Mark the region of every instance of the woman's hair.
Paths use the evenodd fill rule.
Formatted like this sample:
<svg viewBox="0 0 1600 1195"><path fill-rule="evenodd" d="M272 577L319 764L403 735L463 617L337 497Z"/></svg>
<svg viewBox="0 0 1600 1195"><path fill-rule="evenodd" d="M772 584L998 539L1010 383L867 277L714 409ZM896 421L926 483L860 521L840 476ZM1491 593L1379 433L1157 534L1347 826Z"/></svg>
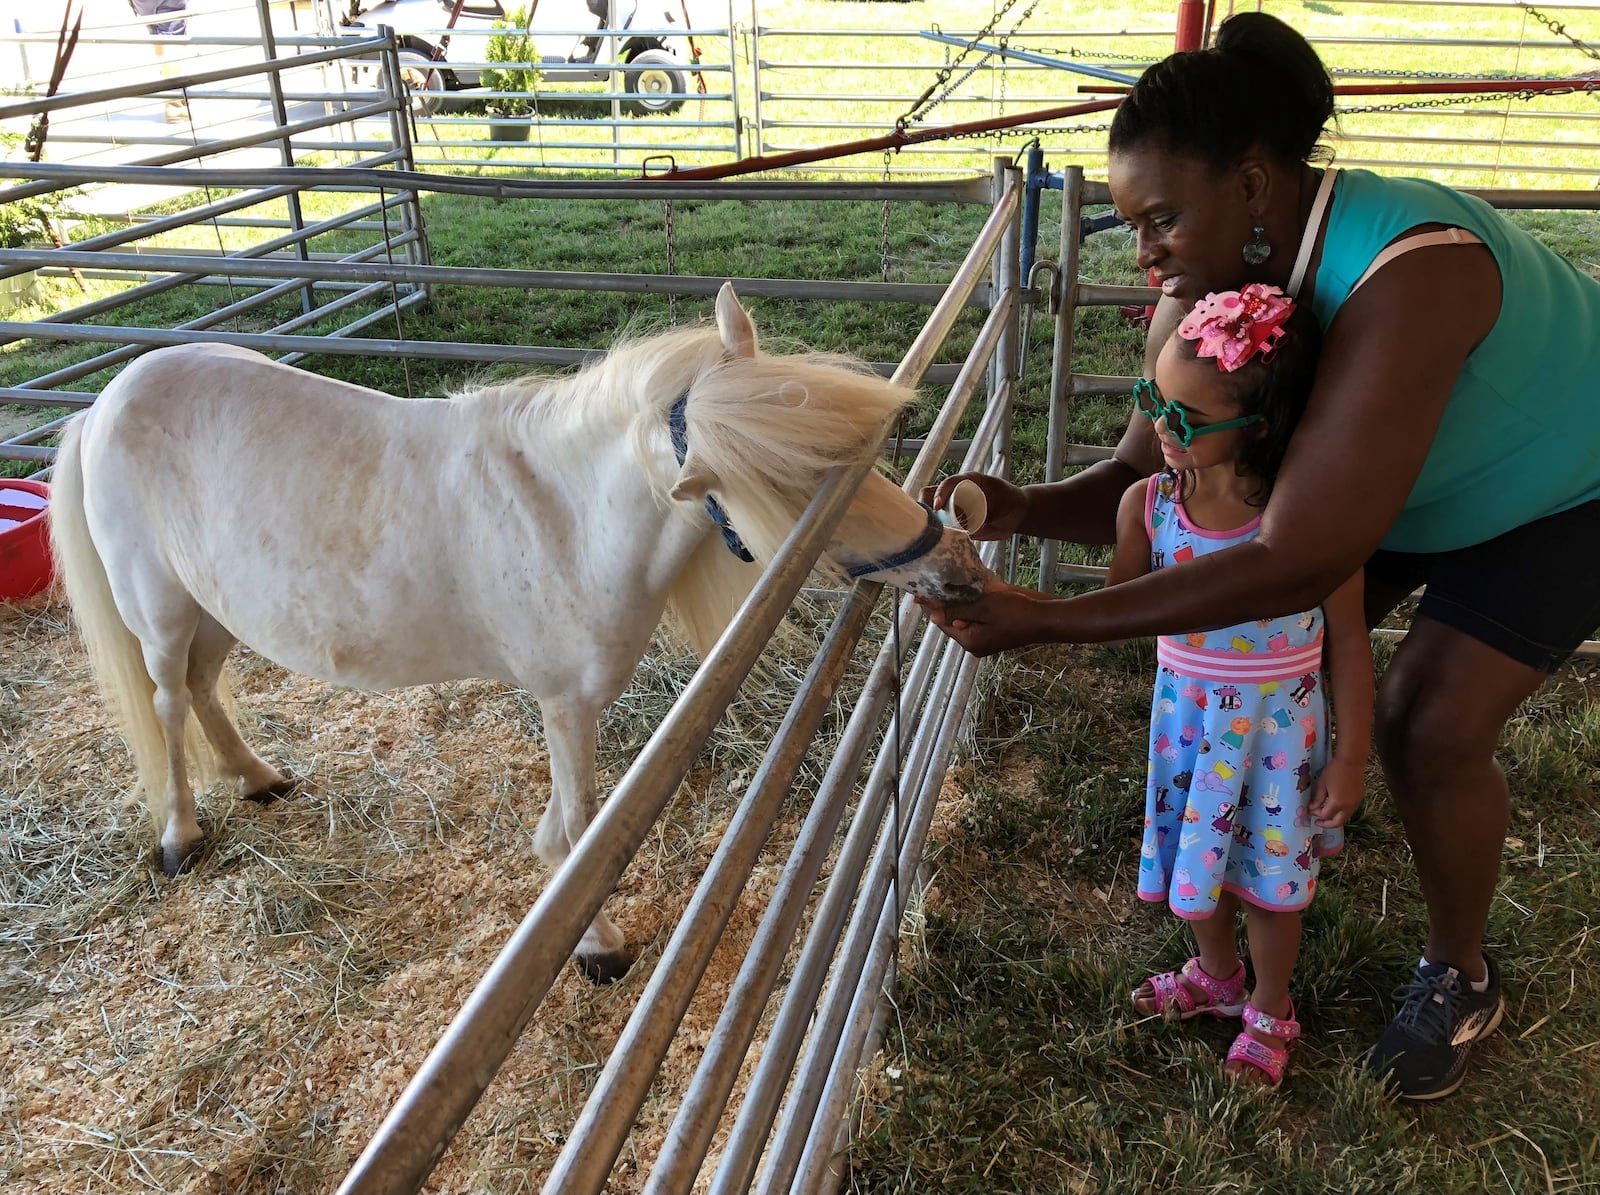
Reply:
<svg viewBox="0 0 1600 1195"><path fill-rule="evenodd" d="M1109 148L1114 153L1153 141L1173 150L1202 159L1216 169L1230 168L1257 145L1284 161L1296 163L1327 156L1317 143L1334 113L1333 81L1315 51L1297 31L1271 15L1247 11L1223 21L1209 49L1176 53L1148 68L1117 109L1110 131Z"/></svg>
<svg viewBox="0 0 1600 1195"><path fill-rule="evenodd" d="M1309 399L1316 371L1322 336L1320 325L1307 305L1297 304L1282 326L1285 334L1277 339L1271 353L1253 358L1233 372L1223 375L1237 404L1237 417L1260 415L1261 421L1241 429L1242 439L1236 464L1237 474L1258 480L1258 487L1246 498L1250 505L1264 506L1270 496L1290 442ZM1197 360L1198 343L1175 334L1182 357Z"/></svg>

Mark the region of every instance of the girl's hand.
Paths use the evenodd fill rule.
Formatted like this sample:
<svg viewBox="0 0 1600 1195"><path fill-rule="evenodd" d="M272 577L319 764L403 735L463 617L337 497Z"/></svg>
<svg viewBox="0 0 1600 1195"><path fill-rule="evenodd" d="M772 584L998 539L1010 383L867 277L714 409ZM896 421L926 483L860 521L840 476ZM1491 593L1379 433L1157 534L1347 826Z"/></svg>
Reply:
<svg viewBox="0 0 1600 1195"><path fill-rule="evenodd" d="M974 656L985 657L1006 650L1054 640L1052 615L1057 613L1062 603L1034 590L1012 585L993 575L986 584L984 595L970 603L943 603L918 598L918 603L926 608L931 621Z"/></svg>
<svg viewBox="0 0 1600 1195"><path fill-rule="evenodd" d="M946 478L936 487L925 487L921 492L920 501L936 510L945 509L955 488L963 480L974 482L983 492L987 506L987 515L983 524L971 536L976 542L1006 539L1017 532L1027 512L1029 499L1023 489L999 477L977 472L968 472Z"/></svg>
<svg viewBox="0 0 1600 1195"><path fill-rule="evenodd" d="M1314 799L1309 808L1317 827L1330 829L1344 826L1359 806L1364 796L1365 775L1364 762L1349 758L1343 758L1337 754L1318 778Z"/></svg>

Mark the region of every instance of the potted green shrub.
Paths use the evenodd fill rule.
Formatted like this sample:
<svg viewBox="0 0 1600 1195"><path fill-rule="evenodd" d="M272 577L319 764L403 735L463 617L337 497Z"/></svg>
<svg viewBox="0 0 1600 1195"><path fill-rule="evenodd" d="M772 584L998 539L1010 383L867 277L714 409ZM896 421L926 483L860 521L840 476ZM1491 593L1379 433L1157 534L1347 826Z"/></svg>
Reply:
<svg viewBox="0 0 1600 1195"><path fill-rule="evenodd" d="M486 109L491 119L490 130L491 139L497 141L527 140L531 130L526 118L535 112L534 94L540 73L532 64L539 60L529 29L529 16L526 9L518 8L509 11L506 21L496 21L492 27L499 31L488 37L485 48L485 62L489 64L480 74L480 83L487 91L498 94L486 99Z"/></svg>

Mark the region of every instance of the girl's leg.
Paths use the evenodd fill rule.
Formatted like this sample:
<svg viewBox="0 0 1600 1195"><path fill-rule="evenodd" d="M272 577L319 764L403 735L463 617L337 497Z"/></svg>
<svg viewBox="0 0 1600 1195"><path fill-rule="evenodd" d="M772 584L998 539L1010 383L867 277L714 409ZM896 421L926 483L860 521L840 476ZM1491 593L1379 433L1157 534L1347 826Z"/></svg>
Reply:
<svg viewBox="0 0 1600 1195"><path fill-rule="evenodd" d="M1237 933L1238 896L1226 890L1221 893L1216 911L1210 918L1188 923L1195 937L1201 969L1214 978L1225 980L1236 972L1240 962Z"/></svg>
<svg viewBox="0 0 1600 1195"><path fill-rule="evenodd" d="M1218 906L1210 918L1187 922L1195 938L1201 969L1216 980L1226 980L1236 973L1240 964L1237 942L1237 917L1239 902L1235 894L1225 890L1220 894ZM1134 994L1134 1003L1137 1010L1146 1015L1157 1013L1155 989L1147 980ZM1201 1004L1206 1003L1211 997L1179 975L1179 980Z"/></svg>
<svg viewBox="0 0 1600 1195"><path fill-rule="evenodd" d="M1246 905L1247 934L1256 982L1249 1002L1258 1011L1276 1018L1290 1019L1292 1010L1290 983L1301 943L1301 917L1298 911L1269 910L1253 905ZM1226 1064L1226 1072L1240 1081L1267 1081L1267 1077L1260 1069L1235 1059ZM1247 1027L1246 1031L1270 1047L1281 1049L1284 1043Z"/></svg>

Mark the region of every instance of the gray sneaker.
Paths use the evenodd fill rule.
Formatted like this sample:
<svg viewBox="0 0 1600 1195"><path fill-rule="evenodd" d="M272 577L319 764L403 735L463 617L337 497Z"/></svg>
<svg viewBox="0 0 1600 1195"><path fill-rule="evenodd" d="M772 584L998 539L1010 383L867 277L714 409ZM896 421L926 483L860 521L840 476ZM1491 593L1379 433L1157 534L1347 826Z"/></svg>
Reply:
<svg viewBox="0 0 1600 1195"><path fill-rule="evenodd" d="M1409 984L1395 990L1393 997L1401 1008L1365 1062L1367 1070L1384 1081L1390 1096L1413 1100L1430 1100L1452 1095L1463 1083L1472 1046L1499 1027L1504 1011L1499 971L1493 959L1485 952L1488 984L1486 991L1474 991L1469 982L1448 964L1419 965Z"/></svg>

